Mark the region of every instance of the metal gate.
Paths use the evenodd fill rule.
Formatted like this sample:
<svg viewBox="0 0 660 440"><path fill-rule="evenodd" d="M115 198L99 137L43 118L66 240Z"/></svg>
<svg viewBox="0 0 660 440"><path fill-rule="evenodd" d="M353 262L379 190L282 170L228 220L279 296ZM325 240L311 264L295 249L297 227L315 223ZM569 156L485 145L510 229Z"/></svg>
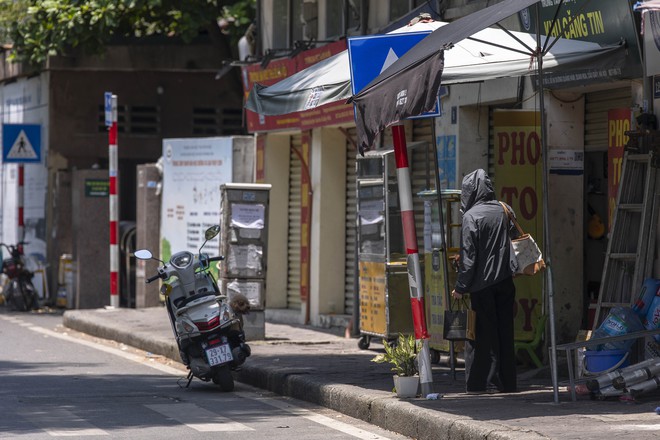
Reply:
<svg viewBox="0 0 660 440"><path fill-rule="evenodd" d="M300 152L301 144L301 134L291 135L289 175L288 223L288 245L287 258L288 264L287 287L287 308L297 310L301 309L301 298L300 294L301 282L301 182L302 171L301 162L298 156L293 150L295 147Z"/></svg>

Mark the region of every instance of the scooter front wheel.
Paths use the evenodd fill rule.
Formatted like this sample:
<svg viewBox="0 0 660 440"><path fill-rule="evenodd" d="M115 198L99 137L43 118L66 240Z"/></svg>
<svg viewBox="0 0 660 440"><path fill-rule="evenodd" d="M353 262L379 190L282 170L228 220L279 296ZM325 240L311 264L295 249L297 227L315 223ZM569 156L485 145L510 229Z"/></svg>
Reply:
<svg viewBox="0 0 660 440"><path fill-rule="evenodd" d="M215 384L219 385L222 390L226 392L233 391L234 387L234 380L230 370L229 366L226 365L219 368L216 372L212 380Z"/></svg>

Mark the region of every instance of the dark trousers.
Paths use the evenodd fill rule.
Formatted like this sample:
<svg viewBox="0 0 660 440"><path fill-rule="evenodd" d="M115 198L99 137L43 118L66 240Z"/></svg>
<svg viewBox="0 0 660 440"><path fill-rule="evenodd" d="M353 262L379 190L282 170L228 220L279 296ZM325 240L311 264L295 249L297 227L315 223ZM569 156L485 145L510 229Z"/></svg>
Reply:
<svg viewBox="0 0 660 440"><path fill-rule="evenodd" d="M467 391L483 391L493 386L504 392L515 392L517 388L516 365L514 345L514 329L513 308L515 297L515 288L512 278L508 278L496 284L480 291L471 293L471 307L476 313L476 333L474 341L466 341L465 352L465 363L466 387Z"/></svg>

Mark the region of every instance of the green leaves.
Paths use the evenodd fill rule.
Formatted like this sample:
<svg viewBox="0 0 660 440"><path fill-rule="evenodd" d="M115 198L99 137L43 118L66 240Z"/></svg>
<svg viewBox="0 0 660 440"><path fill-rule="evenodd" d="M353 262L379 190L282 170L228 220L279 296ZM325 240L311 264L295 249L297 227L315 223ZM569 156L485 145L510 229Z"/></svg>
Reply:
<svg viewBox="0 0 660 440"><path fill-rule="evenodd" d="M225 0L13 0L0 0L0 36L4 41L13 43L12 57L17 60L23 60L37 65L45 61L50 53L63 54L75 49L81 49L87 53L101 53L106 45L116 37L140 37L154 35L162 35L181 38L185 42L189 42L203 30L217 25L217 20L227 14L233 17L233 32L243 32L255 15L255 0L229 1Z"/></svg>
<svg viewBox="0 0 660 440"><path fill-rule="evenodd" d="M418 353L421 349L421 342L416 341L413 335L405 335L399 334L397 341L395 344L385 343L385 352L374 357L371 361L378 363L388 363L392 364L391 370L400 376L413 376L418 373L417 363L416 362Z"/></svg>

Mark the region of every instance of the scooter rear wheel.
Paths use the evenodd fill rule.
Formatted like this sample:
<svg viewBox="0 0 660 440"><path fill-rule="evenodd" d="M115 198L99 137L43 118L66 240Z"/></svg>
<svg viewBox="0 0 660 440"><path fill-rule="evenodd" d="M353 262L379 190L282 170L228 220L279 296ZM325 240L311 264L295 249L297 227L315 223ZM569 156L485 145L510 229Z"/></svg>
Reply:
<svg viewBox="0 0 660 440"><path fill-rule="evenodd" d="M12 281L6 294L8 303L11 309L17 311L25 311L29 310L28 305L26 304L22 289L18 281Z"/></svg>
<svg viewBox="0 0 660 440"><path fill-rule="evenodd" d="M219 385L222 390L226 392L233 391L234 387L234 380L229 367L227 366L221 366L215 374L212 380L215 384Z"/></svg>

